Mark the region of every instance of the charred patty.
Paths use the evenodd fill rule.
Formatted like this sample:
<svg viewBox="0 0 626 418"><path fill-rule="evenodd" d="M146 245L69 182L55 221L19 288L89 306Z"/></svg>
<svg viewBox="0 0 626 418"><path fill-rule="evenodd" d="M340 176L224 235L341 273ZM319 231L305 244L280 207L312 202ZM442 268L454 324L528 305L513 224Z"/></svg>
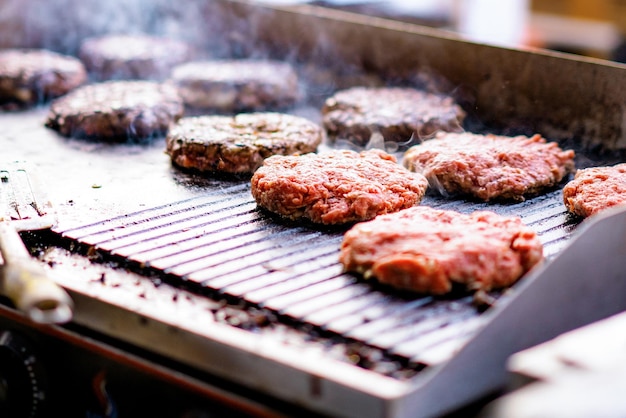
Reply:
<svg viewBox="0 0 626 418"><path fill-rule="evenodd" d="M297 73L289 63L269 60L218 60L190 62L176 67L172 70L171 80L179 89L181 95L189 108L207 110L223 113L228 113L250 111L274 111L288 108L295 104L300 98Z"/></svg>
<svg viewBox="0 0 626 418"><path fill-rule="evenodd" d="M316 151L324 136L322 127L304 118L287 114L275 113L249 113L232 116L200 116L183 118L170 130L166 138L166 150L174 164L186 168L190 168L206 172L252 173L260 166L265 158L274 155L287 155L308 153Z"/></svg>
<svg viewBox="0 0 626 418"><path fill-rule="evenodd" d="M431 186L445 195L469 195L485 201L496 199L524 200L525 196L536 194L547 188L557 184L574 169L574 151L561 149L555 142L549 142L539 135L510 137L493 135L483 135L468 133L441 133L435 138L410 148L404 155L404 165L411 170L421 173L427 177Z"/></svg>
<svg viewBox="0 0 626 418"><path fill-rule="evenodd" d="M438 95L411 88L395 87L355 87L340 91L327 99L322 109L323 124L327 131L329 138L333 140L340 139L363 145L369 142L373 134L381 134L385 141L400 142L428 138L438 131L456 132L461 130L461 126L466 114L458 104L449 96Z"/></svg>
<svg viewBox="0 0 626 418"><path fill-rule="evenodd" d="M340 261L346 270L361 274L366 278L374 278L380 282L397 288L421 293L444 294L452 290L453 283L461 284L469 289L486 291L510 286L543 259L543 247L535 232L516 217L504 217L489 211L478 211L471 214L462 214L454 211L434 209L426 206L418 206L391 214L379 216L370 221L357 224L346 233L341 246Z"/></svg>
<svg viewBox="0 0 626 418"><path fill-rule="evenodd" d="M594 167L578 170L573 180L566 184L563 190L563 199L568 211L582 217L587 217L609 208L620 205L626 204L626 162L612 166L604 167Z"/></svg>
<svg viewBox="0 0 626 418"><path fill-rule="evenodd" d="M171 86L149 81L111 81L83 86L60 98L54 100L51 104L47 119L46 126L56 130L65 136L104 140L105 141L121 141L142 139L165 134L171 124L182 116L184 107L176 89Z"/></svg>
<svg viewBox="0 0 626 418"><path fill-rule="evenodd" d="M63 95L86 82L87 74L84 66L77 58L56 53L51 51L38 49L9 49L0 51L0 109L15 109L33 106Z"/></svg>
<svg viewBox="0 0 626 418"><path fill-rule="evenodd" d="M252 176L252 194L259 206L287 218L296 220L302 218L321 224L342 224L367 220L371 219L378 215L393 212L416 205L420 202L427 188L427 180L420 174L410 172L397 163L395 157L380 150L373 149L359 153L348 150L337 150L319 154L308 154L300 156L273 156L265 160L263 165Z"/></svg>
<svg viewBox="0 0 626 418"><path fill-rule="evenodd" d="M105 35L84 40L80 47L78 55L85 65L93 79L97 81L114 80L162 80L168 77L170 72L173 67L191 59L194 55L193 48L188 44L182 41L163 37L144 35Z"/></svg>

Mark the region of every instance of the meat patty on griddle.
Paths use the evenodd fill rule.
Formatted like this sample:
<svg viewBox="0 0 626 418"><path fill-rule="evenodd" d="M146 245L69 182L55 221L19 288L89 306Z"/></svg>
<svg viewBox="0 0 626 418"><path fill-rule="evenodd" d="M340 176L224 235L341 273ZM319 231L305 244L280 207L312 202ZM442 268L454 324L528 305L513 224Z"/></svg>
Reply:
<svg viewBox="0 0 626 418"><path fill-rule="evenodd" d="M259 111L274 111L286 109L294 105L300 98L298 75L293 66L286 62L267 60L229 60L199 61L182 64L172 70L171 80L178 88L188 108L214 111L224 113Z"/></svg>
<svg viewBox="0 0 626 418"><path fill-rule="evenodd" d="M398 164L395 157L381 150L373 149L358 153L350 150L334 150L319 154L307 154L300 156L273 156L266 159L263 164L252 176L252 194L259 206L289 219L307 219L315 223L328 224L344 224L372 219L378 215L393 212L416 205L420 202L427 188L427 180L420 174L411 172Z"/></svg>
<svg viewBox="0 0 626 418"><path fill-rule="evenodd" d="M244 113L233 116L221 116L217 115L207 116L185 117L171 128L166 138L166 150L174 164L186 168L190 168L206 172L245 173L252 173L260 166L265 158L274 155L290 155L314 152L323 139L324 133L320 126L307 119L293 115L278 113Z"/></svg>
<svg viewBox="0 0 626 418"><path fill-rule="evenodd" d="M323 124L331 140L346 140L359 145L367 145L373 134L380 133L385 141L402 143L412 140L427 139L439 131L457 132L462 130L461 126L466 115L465 111L450 96L438 95L407 87L355 87L337 92L326 100L322 108Z"/></svg>
<svg viewBox="0 0 626 418"><path fill-rule="evenodd" d="M379 216L370 221L357 224L347 231L341 244L340 261L346 270L361 274L366 278L374 278L380 282L397 288L421 293L444 294L451 291L455 282L473 291L486 291L510 286L543 259L543 247L535 232L516 217L505 217L489 211L479 211L469 214L464 214L454 211L436 209L424 206L418 206L394 213Z"/></svg>
<svg viewBox="0 0 626 418"><path fill-rule="evenodd" d="M94 139L106 141L122 141L144 139L165 134L169 128L170 124L176 121L183 115L184 107L181 99L174 87L156 82L148 81L110 81L83 86L62 97L55 100L51 103L47 119L46 126L56 130L65 136Z"/></svg>
<svg viewBox="0 0 626 418"><path fill-rule="evenodd" d="M405 152L403 164L411 170L424 174L432 187L445 195L469 195L485 201L496 199L524 200L526 196L534 195L558 183L574 169L574 151L561 149L556 142L549 142L539 135L510 137L506 136L473 134L467 133L439 133L436 138L412 147Z"/></svg>
<svg viewBox="0 0 626 418"><path fill-rule="evenodd" d="M612 166L602 167L591 167L579 170L575 174L574 179L567 183L563 189L563 200L568 211L582 217L588 217L609 208L626 204L626 162Z"/></svg>
<svg viewBox="0 0 626 418"><path fill-rule="evenodd" d="M63 95L87 81L87 73L85 67L77 58L42 49L8 49L0 51L0 108L9 110L23 108L43 103L49 100Z"/></svg>
<svg viewBox="0 0 626 418"><path fill-rule="evenodd" d="M170 72L173 67L194 58L194 50L192 46L182 41L165 37L146 35L105 35L84 40L80 46L78 55L85 65L93 79L97 81L114 80L162 80L168 77Z"/></svg>

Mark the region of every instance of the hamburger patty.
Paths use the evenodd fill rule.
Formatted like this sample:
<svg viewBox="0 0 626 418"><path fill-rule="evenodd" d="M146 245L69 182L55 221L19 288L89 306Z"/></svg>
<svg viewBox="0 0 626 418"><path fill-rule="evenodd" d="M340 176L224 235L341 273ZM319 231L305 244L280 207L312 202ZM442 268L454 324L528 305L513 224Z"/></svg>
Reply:
<svg viewBox="0 0 626 418"><path fill-rule="evenodd" d="M485 291L510 286L543 259L543 247L535 232L516 217L504 217L488 211L478 211L468 215L452 211L435 209L423 206L418 206L391 214L379 216L368 222L356 224L344 235L339 258L346 271L352 271L394 287L421 293L444 294L452 290L452 283L459 283L471 290Z"/></svg>
<svg viewBox="0 0 626 418"><path fill-rule="evenodd" d="M587 217L614 206L626 204L626 162L612 166L606 167L594 167L578 170L573 180L566 184L563 190L563 199L568 211L582 217Z"/></svg>
<svg viewBox="0 0 626 418"><path fill-rule="evenodd" d="M0 109L17 109L32 106L63 95L86 82L87 74L84 65L76 58L56 53L48 50L30 49L9 49L0 51Z"/></svg>
<svg viewBox="0 0 626 418"><path fill-rule="evenodd" d="M155 82L145 81L111 81L83 86L52 102L48 115L46 125L66 136L115 141L142 139L165 134L171 124L182 116L184 109L182 101L173 87Z"/></svg>
<svg viewBox="0 0 626 418"><path fill-rule="evenodd" d="M168 77L172 68L177 65L189 60L193 57L193 48L185 42L168 38L145 35L108 35L104 36L86 39L81 45L78 54L92 77L97 81L130 79L147 80L161 80Z"/></svg>
<svg viewBox="0 0 626 418"><path fill-rule="evenodd" d="M252 173L261 165L264 159L272 155L288 155L314 152L323 139L323 131L321 127L306 119L292 115L276 113L251 113L232 116L200 116L183 118L170 130L166 138L166 152L171 156L172 162L181 167L211 172L244 173Z"/></svg>
<svg viewBox="0 0 626 418"><path fill-rule="evenodd" d="M323 123L331 140L344 139L360 145L368 144L373 133L380 133L385 141L406 142L412 139L426 138L441 130L455 132L459 131L466 114L454 101L451 97L436 95L412 88L388 87L377 88L356 87L340 91L327 99L322 109Z"/></svg>
<svg viewBox="0 0 626 418"><path fill-rule="evenodd" d="M298 101L300 97L297 74L291 65L285 62L274 61L240 60L225 60L221 61L201 61L191 62L177 66L172 72L171 81L178 86L180 93L188 107L227 113L246 111L268 111L288 108Z"/></svg>
<svg viewBox="0 0 626 418"><path fill-rule="evenodd" d="M410 207L420 202L427 188L427 181L422 175L408 171L397 163L395 157L380 150L373 149L359 153L348 150L340 150L330 151L323 154L308 154L300 156L273 156L266 159L263 164L252 176L252 194L259 206L285 217L296 220L302 218L321 224L342 224L372 219L378 215L393 212Z"/></svg>
<svg viewBox="0 0 626 418"><path fill-rule="evenodd" d="M574 169L574 151L561 149L555 142L548 142L538 134L531 137L520 136L512 137L466 133L441 133L436 138L410 148L404 155L404 165L411 170L421 173L427 177L431 186L445 195L450 194L470 195L482 200L503 199L524 200L525 196L535 194L558 183Z"/></svg>

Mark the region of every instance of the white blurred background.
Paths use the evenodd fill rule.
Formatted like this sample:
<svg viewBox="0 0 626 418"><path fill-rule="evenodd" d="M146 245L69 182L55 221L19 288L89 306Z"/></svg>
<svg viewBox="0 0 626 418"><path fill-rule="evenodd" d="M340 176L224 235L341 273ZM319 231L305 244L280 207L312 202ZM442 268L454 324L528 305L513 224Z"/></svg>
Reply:
<svg viewBox="0 0 626 418"><path fill-rule="evenodd" d="M538 47L574 53L599 58L626 61L626 52L622 52L626 31L626 0L412 0L257 0L267 3L282 4L309 3L411 22L453 31L471 40L503 46L522 47Z"/></svg>

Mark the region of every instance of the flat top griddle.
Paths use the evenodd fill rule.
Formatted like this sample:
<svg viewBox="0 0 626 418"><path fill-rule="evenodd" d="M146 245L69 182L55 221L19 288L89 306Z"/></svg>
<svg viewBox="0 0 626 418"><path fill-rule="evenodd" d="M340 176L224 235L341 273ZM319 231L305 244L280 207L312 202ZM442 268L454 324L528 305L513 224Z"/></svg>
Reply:
<svg viewBox="0 0 626 418"><path fill-rule="evenodd" d="M263 310L300 329L314 330L381 350L387 355L400 358L414 370L421 369L446 352L451 352L475 333L482 310L476 307L471 294L461 291L442 297L423 296L394 290L343 272L338 260L339 247L346 227L326 227L286 221L257 208L250 193L249 178L215 176L182 170L171 165L162 138L141 144L110 144L62 137L42 125L47 111L45 106L34 110L0 115L5 129L0 139L10 151L8 158L22 159L25 155L36 167L58 211L58 223L53 229L57 244L88 256L98 255L98 262L115 262L120 267L215 300L226 300ZM561 199L561 186L526 201L488 203L442 197L433 192L428 193L421 204L468 213L475 210L491 210L503 215L519 216L539 234L548 260L560 252L580 220L566 212ZM315 120L319 116L313 107L303 107L294 111ZM600 157L580 153L579 164L595 164ZM502 297L501 292L491 292L494 300ZM398 375L395 368L388 374Z"/></svg>

